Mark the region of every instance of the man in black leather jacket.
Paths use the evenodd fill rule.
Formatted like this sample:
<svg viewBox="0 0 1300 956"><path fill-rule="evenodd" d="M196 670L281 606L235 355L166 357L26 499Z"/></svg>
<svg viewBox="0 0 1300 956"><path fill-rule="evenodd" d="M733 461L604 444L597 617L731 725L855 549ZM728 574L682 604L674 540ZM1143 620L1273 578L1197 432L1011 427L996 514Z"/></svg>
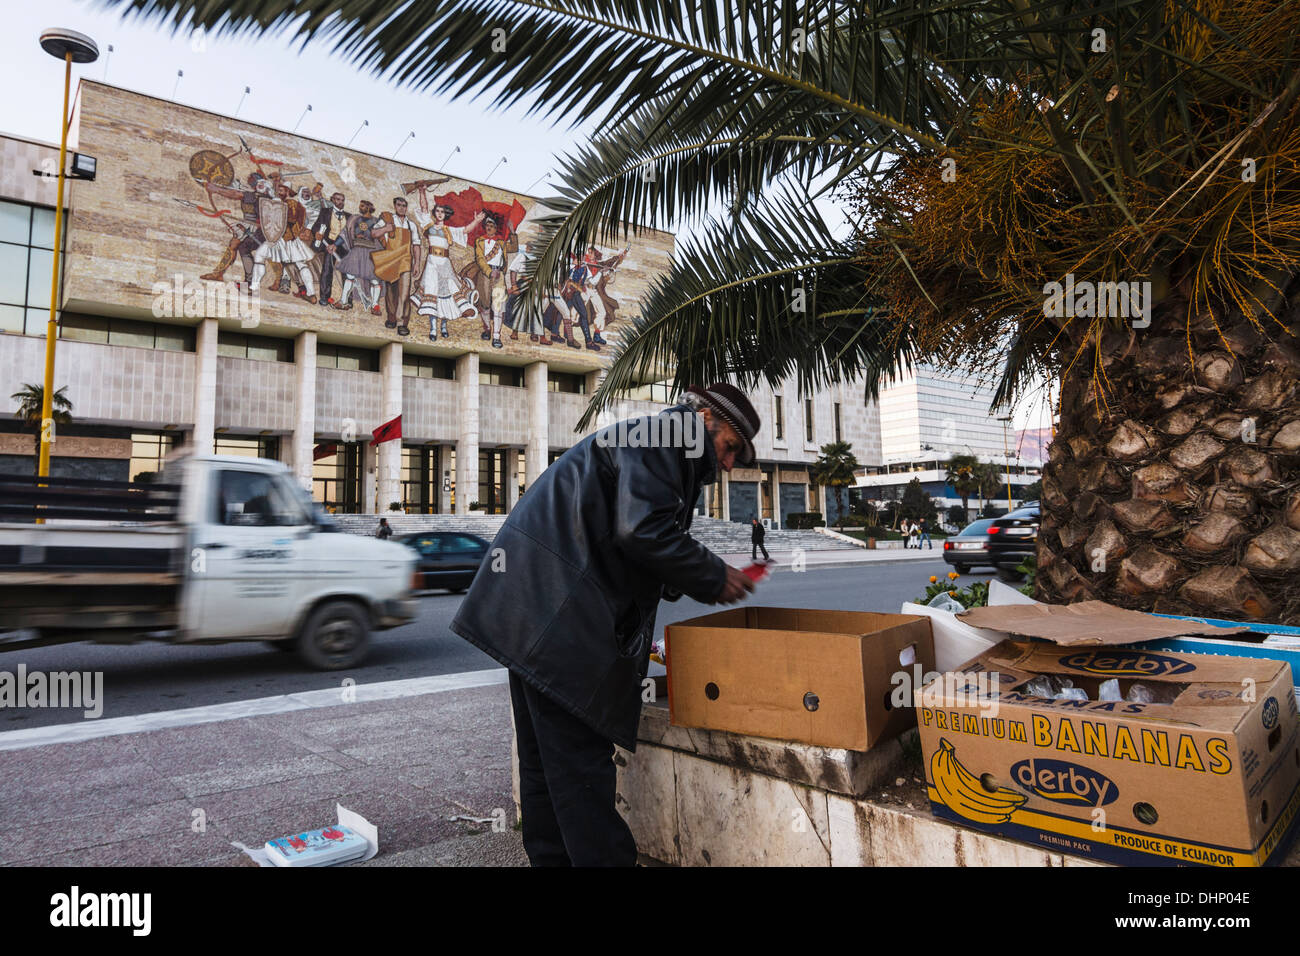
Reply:
<svg viewBox="0 0 1300 956"><path fill-rule="evenodd" d="M719 472L754 460L752 438L761 423L748 400L729 383L689 387L681 405L590 434L553 463L519 500L492 543L505 561L484 561L450 628L508 667L518 753L524 846L533 865L633 865L637 856L632 834L614 806L613 744L634 751L657 604L662 597L675 601L683 593L702 603L735 603L753 590L753 582L688 535L701 486L717 480ZM645 435L668 435L679 424L676 442L646 444Z"/></svg>

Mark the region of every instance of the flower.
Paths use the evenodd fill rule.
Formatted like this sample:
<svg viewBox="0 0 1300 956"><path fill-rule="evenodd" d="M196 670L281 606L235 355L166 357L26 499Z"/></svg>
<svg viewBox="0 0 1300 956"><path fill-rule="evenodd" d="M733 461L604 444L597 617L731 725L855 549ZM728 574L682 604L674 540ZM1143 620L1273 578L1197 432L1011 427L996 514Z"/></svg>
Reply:
<svg viewBox="0 0 1300 956"><path fill-rule="evenodd" d="M957 592L951 590L948 592L949 596L955 597Z"/></svg>
<svg viewBox="0 0 1300 956"><path fill-rule="evenodd" d="M959 576L957 572L949 572L947 577L951 580L955 580Z"/></svg>
<svg viewBox="0 0 1300 956"><path fill-rule="evenodd" d="M937 576L932 575L929 579L930 583L936 583L938 579Z"/></svg>

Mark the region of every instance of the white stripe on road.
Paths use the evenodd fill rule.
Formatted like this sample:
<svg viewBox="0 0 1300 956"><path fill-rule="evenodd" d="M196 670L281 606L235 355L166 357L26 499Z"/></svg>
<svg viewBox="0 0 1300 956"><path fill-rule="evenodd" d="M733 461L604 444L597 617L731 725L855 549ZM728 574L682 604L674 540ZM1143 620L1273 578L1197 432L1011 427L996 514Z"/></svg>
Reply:
<svg viewBox="0 0 1300 956"><path fill-rule="evenodd" d="M109 719L88 719L81 722L0 733L0 751L22 749L53 744L84 741L104 737L333 706L343 704L402 698L507 683L508 671L502 667L493 669L333 688L175 710L149 713ZM344 700L345 689L352 699Z"/></svg>

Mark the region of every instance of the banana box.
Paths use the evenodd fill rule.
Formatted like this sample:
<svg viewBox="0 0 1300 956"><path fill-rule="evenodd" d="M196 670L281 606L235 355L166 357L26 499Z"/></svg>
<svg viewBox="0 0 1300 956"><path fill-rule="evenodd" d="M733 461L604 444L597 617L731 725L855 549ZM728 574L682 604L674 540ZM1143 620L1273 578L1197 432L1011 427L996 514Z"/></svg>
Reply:
<svg viewBox="0 0 1300 956"><path fill-rule="evenodd" d="M1122 864L1248 867L1279 861L1293 833L1300 804L1300 726L1290 666L1277 661L1110 646L1064 646L1007 639L954 672L931 680L916 692L917 716L932 810L939 818L1064 853ZM1100 700L1100 683L1118 679L1120 700ZM1067 698L1046 695L1048 685L1060 692L1066 681L1077 691Z"/></svg>
<svg viewBox="0 0 1300 956"><path fill-rule="evenodd" d="M912 692L934 668L934 641L929 618L919 615L772 607L740 607L670 624L665 627L667 680L672 724L861 751L916 726L915 711L908 705Z"/></svg>

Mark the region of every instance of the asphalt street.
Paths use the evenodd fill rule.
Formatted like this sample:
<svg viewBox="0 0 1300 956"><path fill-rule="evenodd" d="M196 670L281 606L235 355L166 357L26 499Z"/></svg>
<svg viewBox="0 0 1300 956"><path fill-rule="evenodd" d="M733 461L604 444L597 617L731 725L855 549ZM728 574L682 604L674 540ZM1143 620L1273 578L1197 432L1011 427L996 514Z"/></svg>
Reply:
<svg viewBox="0 0 1300 956"><path fill-rule="evenodd" d="M373 634L371 654L361 668L329 673L309 670L294 655L259 643L204 646L68 644L0 655L0 670L15 672L20 662L30 671L102 671L105 719L335 687L348 677L360 684L496 668L496 663L447 628L464 596L430 591L419 598L419 618L405 627ZM804 572L778 571L760 585L750 603L778 606L897 612L903 602L921 595L930 574L945 574L950 568L937 558L904 564L810 569ZM81 720L81 711L23 708L0 711L0 732ZM660 603L657 626L717 610L686 599ZM984 579L992 575L977 573L963 580Z"/></svg>

